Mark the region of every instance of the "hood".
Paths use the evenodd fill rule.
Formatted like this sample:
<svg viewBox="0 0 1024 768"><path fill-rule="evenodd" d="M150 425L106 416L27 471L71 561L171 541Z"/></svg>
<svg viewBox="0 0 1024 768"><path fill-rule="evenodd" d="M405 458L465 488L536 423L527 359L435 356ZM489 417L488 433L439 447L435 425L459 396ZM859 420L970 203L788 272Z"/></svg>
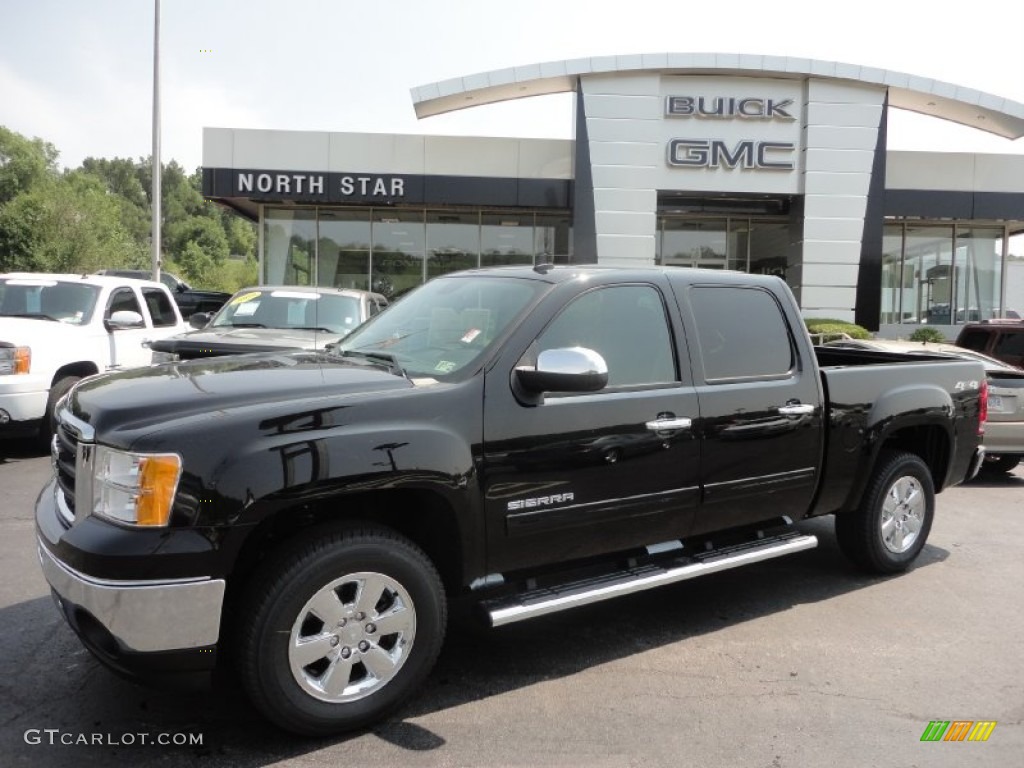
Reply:
<svg viewBox="0 0 1024 768"><path fill-rule="evenodd" d="M0 316L0 341L4 341L19 345L30 345L36 343L66 339L69 329L76 329L71 332L78 332L90 326L81 326L63 322L41 319L34 319L4 316Z"/></svg>
<svg viewBox="0 0 1024 768"><path fill-rule="evenodd" d="M198 330L151 342L152 350L180 355L184 359L221 355L294 349L299 350L305 349L310 350L321 349L342 337L342 333L297 329L243 328L226 326L222 328L210 328Z"/></svg>
<svg viewBox="0 0 1024 768"><path fill-rule="evenodd" d="M101 436L109 431L146 429L196 415L220 417L232 409L249 406L295 403L295 410L307 409L318 398L388 391L414 387L413 382L391 371L386 365L343 359L327 353L299 353L251 355L172 363L97 376L84 381L73 391L72 408L75 415L93 426Z"/></svg>

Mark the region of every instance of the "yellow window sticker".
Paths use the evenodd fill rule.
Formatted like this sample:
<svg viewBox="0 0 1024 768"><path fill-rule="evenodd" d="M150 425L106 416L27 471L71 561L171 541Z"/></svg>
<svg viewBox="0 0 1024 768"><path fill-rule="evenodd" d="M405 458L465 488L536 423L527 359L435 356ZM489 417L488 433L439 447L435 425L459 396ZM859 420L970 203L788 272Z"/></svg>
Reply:
<svg viewBox="0 0 1024 768"><path fill-rule="evenodd" d="M263 292L257 291L254 291L245 293L238 296L231 301L231 306L248 302L261 296Z"/></svg>

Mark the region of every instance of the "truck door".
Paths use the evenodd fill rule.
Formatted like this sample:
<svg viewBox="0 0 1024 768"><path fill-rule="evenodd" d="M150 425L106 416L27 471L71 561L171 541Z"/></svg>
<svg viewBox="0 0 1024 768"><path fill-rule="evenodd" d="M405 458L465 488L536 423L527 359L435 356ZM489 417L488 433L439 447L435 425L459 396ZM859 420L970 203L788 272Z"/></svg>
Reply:
<svg viewBox="0 0 1024 768"><path fill-rule="evenodd" d="M805 335L794 312L787 316L779 297L763 286L717 284L688 286L680 297L684 313L689 314L696 335L694 373L700 405L700 419L695 429L701 441L702 501L693 534L749 524L784 516L798 520L810 507L822 458L822 396L816 360L803 357L811 353L808 344L797 344L797 334Z"/></svg>
<svg viewBox="0 0 1024 768"><path fill-rule="evenodd" d="M120 369L148 365L152 359L152 351L143 344L150 339L153 330L146 325L146 315L135 291L129 287L119 287L112 292L108 301L103 320L108 333L109 369ZM108 324L113 314L120 311L137 312L142 320L141 326L128 328L113 328Z"/></svg>
<svg viewBox="0 0 1024 768"><path fill-rule="evenodd" d="M538 406L519 402L510 387L511 365L497 366L488 373L485 386L483 486L485 491L489 568L497 572L574 559L680 538L690 529L698 497L698 445L688 425L697 414L697 398L687 370L680 371L675 350L678 320L670 320L665 298L669 286L652 283L598 285L570 301L531 343L518 365L545 350L578 346L598 351L608 364L608 387L596 393L548 394Z"/></svg>

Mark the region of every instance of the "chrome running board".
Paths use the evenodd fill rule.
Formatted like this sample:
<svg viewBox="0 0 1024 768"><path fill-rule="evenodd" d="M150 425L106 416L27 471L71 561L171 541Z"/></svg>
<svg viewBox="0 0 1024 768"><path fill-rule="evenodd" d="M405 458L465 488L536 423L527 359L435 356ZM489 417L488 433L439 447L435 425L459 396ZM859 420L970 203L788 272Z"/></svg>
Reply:
<svg viewBox="0 0 1024 768"><path fill-rule="evenodd" d="M684 558L676 558L672 566L648 565L625 569L598 577L551 587L536 589L482 602L481 606L491 626L496 627L689 579L814 548L818 543L816 536L788 533L730 547L694 554Z"/></svg>

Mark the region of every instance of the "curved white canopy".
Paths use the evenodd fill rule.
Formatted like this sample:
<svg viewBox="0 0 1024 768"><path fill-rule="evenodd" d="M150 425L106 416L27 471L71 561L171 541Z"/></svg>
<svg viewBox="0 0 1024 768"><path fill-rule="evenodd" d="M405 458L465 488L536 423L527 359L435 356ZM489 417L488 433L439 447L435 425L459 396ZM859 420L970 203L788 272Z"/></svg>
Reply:
<svg viewBox="0 0 1024 768"><path fill-rule="evenodd" d="M720 53L662 53L598 57L541 63L471 75L416 87L411 92L417 117L422 118L466 108L532 96L575 91L579 75L651 72L674 75L726 75L801 79L806 77L859 82L888 88L890 106L939 118L1011 139L1024 137L1024 104L990 94L940 81L893 71L850 64L802 58Z"/></svg>

